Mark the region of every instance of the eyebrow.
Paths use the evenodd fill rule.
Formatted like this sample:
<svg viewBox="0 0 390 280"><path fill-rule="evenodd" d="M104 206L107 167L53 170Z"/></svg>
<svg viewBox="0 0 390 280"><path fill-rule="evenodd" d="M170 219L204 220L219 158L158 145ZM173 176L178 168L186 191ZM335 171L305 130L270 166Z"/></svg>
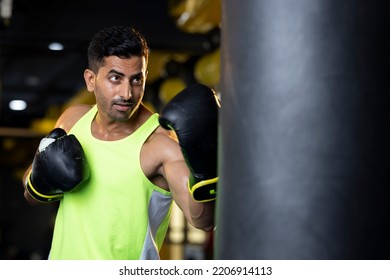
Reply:
<svg viewBox="0 0 390 280"><path fill-rule="evenodd" d="M123 76L125 75L121 72L117 71L113 69L112 69L107 73L110 74L116 74L122 76Z"/></svg>
<svg viewBox="0 0 390 280"><path fill-rule="evenodd" d="M112 69L107 73L110 74L116 74L121 76L125 76L124 73L118 71L114 69ZM130 78L133 79L133 78L143 76L143 74L144 73L140 72L138 73L137 73L131 76Z"/></svg>

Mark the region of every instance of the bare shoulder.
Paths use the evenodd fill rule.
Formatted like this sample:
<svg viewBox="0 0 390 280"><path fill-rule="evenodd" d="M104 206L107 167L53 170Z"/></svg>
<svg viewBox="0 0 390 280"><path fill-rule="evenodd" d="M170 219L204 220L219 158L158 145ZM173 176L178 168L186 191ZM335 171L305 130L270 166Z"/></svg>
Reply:
<svg viewBox="0 0 390 280"><path fill-rule="evenodd" d="M143 170L147 177L151 178L158 175L165 177L164 170L164 165L171 162L182 161L183 159L180 147L177 141L176 136L173 131L168 131L162 128L163 127L158 127L150 136L144 144L142 149L141 156L141 165ZM161 186L163 184L156 184Z"/></svg>
<svg viewBox="0 0 390 280"><path fill-rule="evenodd" d="M62 128L66 131L69 132L69 131L79 119L87 113L92 107L92 105L80 104L76 105L73 105L67 108L61 115L58 119L56 123L56 127L58 127Z"/></svg>
<svg viewBox="0 0 390 280"><path fill-rule="evenodd" d="M153 146L169 148L178 148L179 146L176 134L173 130L166 130L160 126L151 134L146 143L150 143L152 147ZM165 150L167 149L162 149Z"/></svg>

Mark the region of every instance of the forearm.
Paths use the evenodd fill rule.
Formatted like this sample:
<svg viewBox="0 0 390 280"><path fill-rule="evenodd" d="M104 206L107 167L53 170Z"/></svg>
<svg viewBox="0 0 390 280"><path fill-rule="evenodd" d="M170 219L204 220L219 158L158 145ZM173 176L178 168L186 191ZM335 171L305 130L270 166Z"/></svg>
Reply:
<svg viewBox="0 0 390 280"><path fill-rule="evenodd" d="M33 206L34 205L43 204L42 202L38 202L38 201L32 198L26 189L24 189L24 197L29 204Z"/></svg>
<svg viewBox="0 0 390 280"><path fill-rule="evenodd" d="M38 201L32 198L26 189L27 179L28 181L28 176L31 170L32 166L33 165L30 165L25 172L22 179L22 184L24 192L24 197L27 202L31 205L35 205L40 204Z"/></svg>
<svg viewBox="0 0 390 280"><path fill-rule="evenodd" d="M215 216L215 201L205 202L197 202L193 200L191 195L189 194L190 223L195 227L199 229L201 229L205 231L212 231L215 227L214 223L215 219L214 214Z"/></svg>
<svg viewBox="0 0 390 280"><path fill-rule="evenodd" d="M32 166L33 165L30 165L25 172L22 179L22 184L24 192L24 197L27 202L31 205L35 205L42 204L42 203L33 198L26 189L27 182L29 173L31 172Z"/></svg>

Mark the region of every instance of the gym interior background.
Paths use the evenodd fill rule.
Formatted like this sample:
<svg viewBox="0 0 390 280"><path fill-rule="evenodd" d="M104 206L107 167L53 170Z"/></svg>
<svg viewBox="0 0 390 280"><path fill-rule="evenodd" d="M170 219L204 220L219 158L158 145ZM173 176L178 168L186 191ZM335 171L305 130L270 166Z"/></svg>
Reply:
<svg viewBox="0 0 390 280"><path fill-rule="evenodd" d="M90 38L101 28L112 25L135 25L145 36L150 46L149 70L144 102L153 110L157 111L178 92L187 85L196 82L207 84L219 93L220 63L220 38L221 0L171 0L127 1L117 0L103 1L99 0L67 1L60 2L47 0L0 0L0 202L0 259L46 259L48 253L57 204L35 207L31 207L24 201L21 180L24 171L32 160L40 139L51 130L56 119L67 106L76 103L93 103L95 98L84 88L83 71L86 67L86 51ZM171 225L161 255L162 259L209 259L213 257L213 236L197 230L186 223L180 212L175 205Z"/></svg>

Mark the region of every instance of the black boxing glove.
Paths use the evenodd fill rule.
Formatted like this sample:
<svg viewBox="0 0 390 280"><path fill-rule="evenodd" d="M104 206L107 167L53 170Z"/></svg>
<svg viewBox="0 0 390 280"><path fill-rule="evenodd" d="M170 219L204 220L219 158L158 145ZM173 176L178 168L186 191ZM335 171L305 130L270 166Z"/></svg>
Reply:
<svg viewBox="0 0 390 280"><path fill-rule="evenodd" d="M188 184L189 190L194 200L201 202L210 201L216 199L216 187L218 179L217 172L218 130L218 115L220 106L220 102L214 91L205 85L195 84L186 88L171 99L162 110L159 118L159 122L162 127L169 130L174 130L178 138L181 149L188 167L191 173Z"/></svg>
<svg viewBox="0 0 390 280"><path fill-rule="evenodd" d="M89 168L85 159L83 150L80 143L74 135L68 135L62 128L54 128L46 137L42 139L35 154L31 170L27 177L26 185L26 189L33 198L41 202L50 202L60 200L64 193L69 192L73 190L83 181L89 177Z"/></svg>

